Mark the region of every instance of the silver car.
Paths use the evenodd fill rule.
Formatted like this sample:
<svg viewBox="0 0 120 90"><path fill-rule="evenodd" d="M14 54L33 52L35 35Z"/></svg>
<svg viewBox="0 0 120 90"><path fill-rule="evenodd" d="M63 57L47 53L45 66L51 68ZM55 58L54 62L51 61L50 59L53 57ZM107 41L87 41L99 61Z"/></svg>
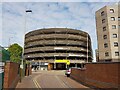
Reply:
<svg viewBox="0 0 120 90"><path fill-rule="evenodd" d="M65 75L67 75L67 77L70 77L71 72L71 68L67 68L65 72Z"/></svg>

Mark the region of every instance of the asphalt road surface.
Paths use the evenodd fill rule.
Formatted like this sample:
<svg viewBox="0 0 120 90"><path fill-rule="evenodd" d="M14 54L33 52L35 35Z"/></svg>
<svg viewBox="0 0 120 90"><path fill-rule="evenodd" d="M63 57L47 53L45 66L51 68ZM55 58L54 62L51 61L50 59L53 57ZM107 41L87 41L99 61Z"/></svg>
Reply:
<svg viewBox="0 0 120 90"><path fill-rule="evenodd" d="M35 83L36 88L41 88L41 89L42 90L42 88L87 88L89 88L83 85L68 77L67 78L64 72L66 71L60 70L58 71L44 71L34 72L32 76L30 77L33 79L34 85Z"/></svg>

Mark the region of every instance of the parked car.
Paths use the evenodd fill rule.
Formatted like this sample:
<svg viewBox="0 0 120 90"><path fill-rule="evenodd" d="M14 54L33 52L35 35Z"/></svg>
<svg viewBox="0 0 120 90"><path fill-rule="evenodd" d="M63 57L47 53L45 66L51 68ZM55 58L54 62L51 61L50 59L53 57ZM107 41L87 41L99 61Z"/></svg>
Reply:
<svg viewBox="0 0 120 90"><path fill-rule="evenodd" d="M71 72L71 68L67 68L65 72L65 75L67 75L67 77L70 77Z"/></svg>

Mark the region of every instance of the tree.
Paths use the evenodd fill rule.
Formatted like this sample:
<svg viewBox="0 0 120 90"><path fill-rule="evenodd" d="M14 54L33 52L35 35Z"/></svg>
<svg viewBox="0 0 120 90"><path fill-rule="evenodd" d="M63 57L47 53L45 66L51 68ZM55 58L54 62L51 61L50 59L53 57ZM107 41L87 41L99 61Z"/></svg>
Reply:
<svg viewBox="0 0 120 90"><path fill-rule="evenodd" d="M16 62L19 63L21 59L22 55L22 50L23 50L21 46L16 43L11 45L10 46L8 49L8 50L10 53L10 61Z"/></svg>

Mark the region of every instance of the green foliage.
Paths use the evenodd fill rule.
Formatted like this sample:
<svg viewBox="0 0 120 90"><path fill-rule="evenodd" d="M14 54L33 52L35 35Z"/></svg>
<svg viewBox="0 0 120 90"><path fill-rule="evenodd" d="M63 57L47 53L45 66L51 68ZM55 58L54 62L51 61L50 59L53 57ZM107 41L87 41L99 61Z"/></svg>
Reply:
<svg viewBox="0 0 120 90"><path fill-rule="evenodd" d="M10 48L9 46L8 50L10 53L10 59L11 61L19 63L22 57L22 49L23 51L22 47L15 43L15 44L10 45Z"/></svg>
<svg viewBox="0 0 120 90"><path fill-rule="evenodd" d="M2 47L0 47L0 58L1 60L0 61L4 61L3 62L10 60L10 55L9 51L5 49Z"/></svg>

